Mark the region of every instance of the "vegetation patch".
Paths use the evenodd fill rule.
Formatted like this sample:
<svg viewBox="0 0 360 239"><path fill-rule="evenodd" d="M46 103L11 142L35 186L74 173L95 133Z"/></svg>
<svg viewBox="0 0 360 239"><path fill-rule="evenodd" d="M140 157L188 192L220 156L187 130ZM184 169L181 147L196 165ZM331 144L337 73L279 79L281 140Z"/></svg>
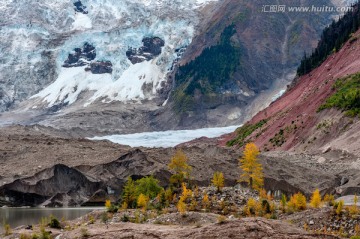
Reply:
<svg viewBox="0 0 360 239"><path fill-rule="evenodd" d="M356 74L340 79L336 81L333 87L337 91L328 98L324 104L320 106L319 111L330 108L336 108L344 111L347 116L353 117L360 116L360 74Z"/></svg>
<svg viewBox="0 0 360 239"><path fill-rule="evenodd" d="M264 119L255 124L251 124L247 123L241 127L236 130L237 135L236 138L227 142L227 146L231 146L238 145L241 147L247 143L247 137L249 136L255 131L260 128L261 128L267 123L268 119Z"/></svg>
<svg viewBox="0 0 360 239"><path fill-rule="evenodd" d="M281 147L286 141L286 139L284 135L284 130L282 129L280 129L278 133L276 133L274 137L269 140L273 145L273 147L278 146L276 147Z"/></svg>
<svg viewBox="0 0 360 239"><path fill-rule="evenodd" d="M196 58L187 64L179 67L178 71L175 77L178 90L174 94L174 99L176 103L178 112L191 111L196 104L194 97L195 93L207 96L211 98L211 95L221 90L228 83L234 73L240 65L240 57L241 53L240 46L232 41L231 38L236 32L235 25L233 24L224 29L222 33L218 44L207 48Z"/></svg>

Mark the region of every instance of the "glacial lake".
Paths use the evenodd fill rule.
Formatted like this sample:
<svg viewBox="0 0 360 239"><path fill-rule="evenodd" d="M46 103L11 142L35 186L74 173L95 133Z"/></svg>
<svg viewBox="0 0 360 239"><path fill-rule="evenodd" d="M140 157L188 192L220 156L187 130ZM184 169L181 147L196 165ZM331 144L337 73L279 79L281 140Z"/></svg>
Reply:
<svg viewBox="0 0 360 239"><path fill-rule="evenodd" d="M78 207L76 208L0 208L0 221L1 225L5 222L9 224L13 228L23 225L32 225L39 224L41 218L48 217L52 215L60 220L63 218L66 220L72 220L78 218L87 214L95 210L105 209L101 207ZM3 231L3 225L0 230Z"/></svg>

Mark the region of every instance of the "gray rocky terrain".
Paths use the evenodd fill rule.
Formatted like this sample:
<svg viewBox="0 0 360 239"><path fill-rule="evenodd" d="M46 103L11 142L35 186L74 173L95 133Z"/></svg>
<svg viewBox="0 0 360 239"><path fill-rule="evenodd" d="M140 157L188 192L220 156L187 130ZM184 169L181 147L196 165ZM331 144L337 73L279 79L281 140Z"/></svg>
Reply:
<svg viewBox="0 0 360 239"><path fill-rule="evenodd" d="M122 188L127 177L131 176L135 179L146 176L151 175L160 180L162 186L166 186L171 173L167 165L177 149L183 150L189 159L189 163L193 169L192 180L200 186L208 186L212 175L216 171L224 172L227 187L236 185L241 172L238 166L238 160L241 155L241 150L216 146L210 143L206 143L189 146L184 145L176 148L132 148L105 141L94 141L78 138L71 138L67 133L40 126L25 127L21 126L15 126L1 129L0 140L0 173L1 179L0 193L2 205L24 206L47 205L69 206L103 204L105 198L110 196L116 199L120 196ZM339 157L337 152L330 151L320 156L303 154L280 152L270 152L262 154L260 158L264 168L266 189L276 194L282 193L291 194L300 191L309 196L314 189L318 188L324 193L336 193L340 196L352 193L358 189L358 177L357 156L338 153L344 156Z"/></svg>

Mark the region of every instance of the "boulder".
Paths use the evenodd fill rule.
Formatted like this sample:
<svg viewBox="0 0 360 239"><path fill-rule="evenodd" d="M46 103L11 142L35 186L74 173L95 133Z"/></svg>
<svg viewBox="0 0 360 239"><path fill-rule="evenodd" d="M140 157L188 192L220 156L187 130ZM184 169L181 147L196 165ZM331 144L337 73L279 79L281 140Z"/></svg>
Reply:
<svg viewBox="0 0 360 239"><path fill-rule="evenodd" d="M99 62L94 62L90 64L90 68L86 68L85 70L89 70L94 74L103 74L107 73L111 74L113 70L112 67L112 63L109 61L97 61Z"/></svg>

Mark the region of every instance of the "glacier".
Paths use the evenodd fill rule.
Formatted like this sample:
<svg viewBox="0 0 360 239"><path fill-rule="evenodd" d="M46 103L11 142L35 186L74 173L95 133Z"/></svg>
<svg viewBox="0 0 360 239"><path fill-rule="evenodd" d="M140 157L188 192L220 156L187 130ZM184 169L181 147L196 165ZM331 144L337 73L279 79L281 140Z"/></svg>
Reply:
<svg viewBox="0 0 360 239"><path fill-rule="evenodd" d="M14 68L12 72L18 72L17 83L10 89L4 90L9 98L25 98L29 95L33 102L29 107L35 108L52 106L61 103L72 104L77 101L81 93L89 91L92 93L84 104L85 107L96 101L109 102L116 101L141 103L142 100L150 100L156 97L158 92L163 86L167 79L167 75L179 57L176 50L184 48L190 44L196 32L196 27L201 17L201 9L209 3L222 0L84 0L80 1L86 8L86 13L74 11L74 4L77 0L36 1L32 0L26 2L11 0L3 0L0 9L0 14L10 17L0 21L3 26L0 30L0 43L4 43L0 49L0 53L5 53L1 58L0 70ZM81 47L84 43L88 43L96 47L96 61L110 61L113 66L112 74L93 75L82 68L75 69L62 67L65 60L75 49ZM138 48L142 46L143 37L158 37L165 41L161 54L154 59L133 65L126 57L126 52L129 47ZM22 85L31 85L28 90ZM47 75L46 79L42 79L41 75ZM48 58L44 57L44 53L49 54ZM43 62L52 61L51 65ZM3 76L4 81L9 76Z"/></svg>
<svg viewBox="0 0 360 239"><path fill-rule="evenodd" d="M128 145L132 147L150 147L154 148L167 147L173 147L179 144L183 143L202 137L214 138L225 134L234 132L239 126L229 126L227 127L205 128L193 130L175 130L156 132L147 132L131 134L117 135L110 135L106 136L89 138L89 139L94 140L108 140L115 143L124 145Z"/></svg>

